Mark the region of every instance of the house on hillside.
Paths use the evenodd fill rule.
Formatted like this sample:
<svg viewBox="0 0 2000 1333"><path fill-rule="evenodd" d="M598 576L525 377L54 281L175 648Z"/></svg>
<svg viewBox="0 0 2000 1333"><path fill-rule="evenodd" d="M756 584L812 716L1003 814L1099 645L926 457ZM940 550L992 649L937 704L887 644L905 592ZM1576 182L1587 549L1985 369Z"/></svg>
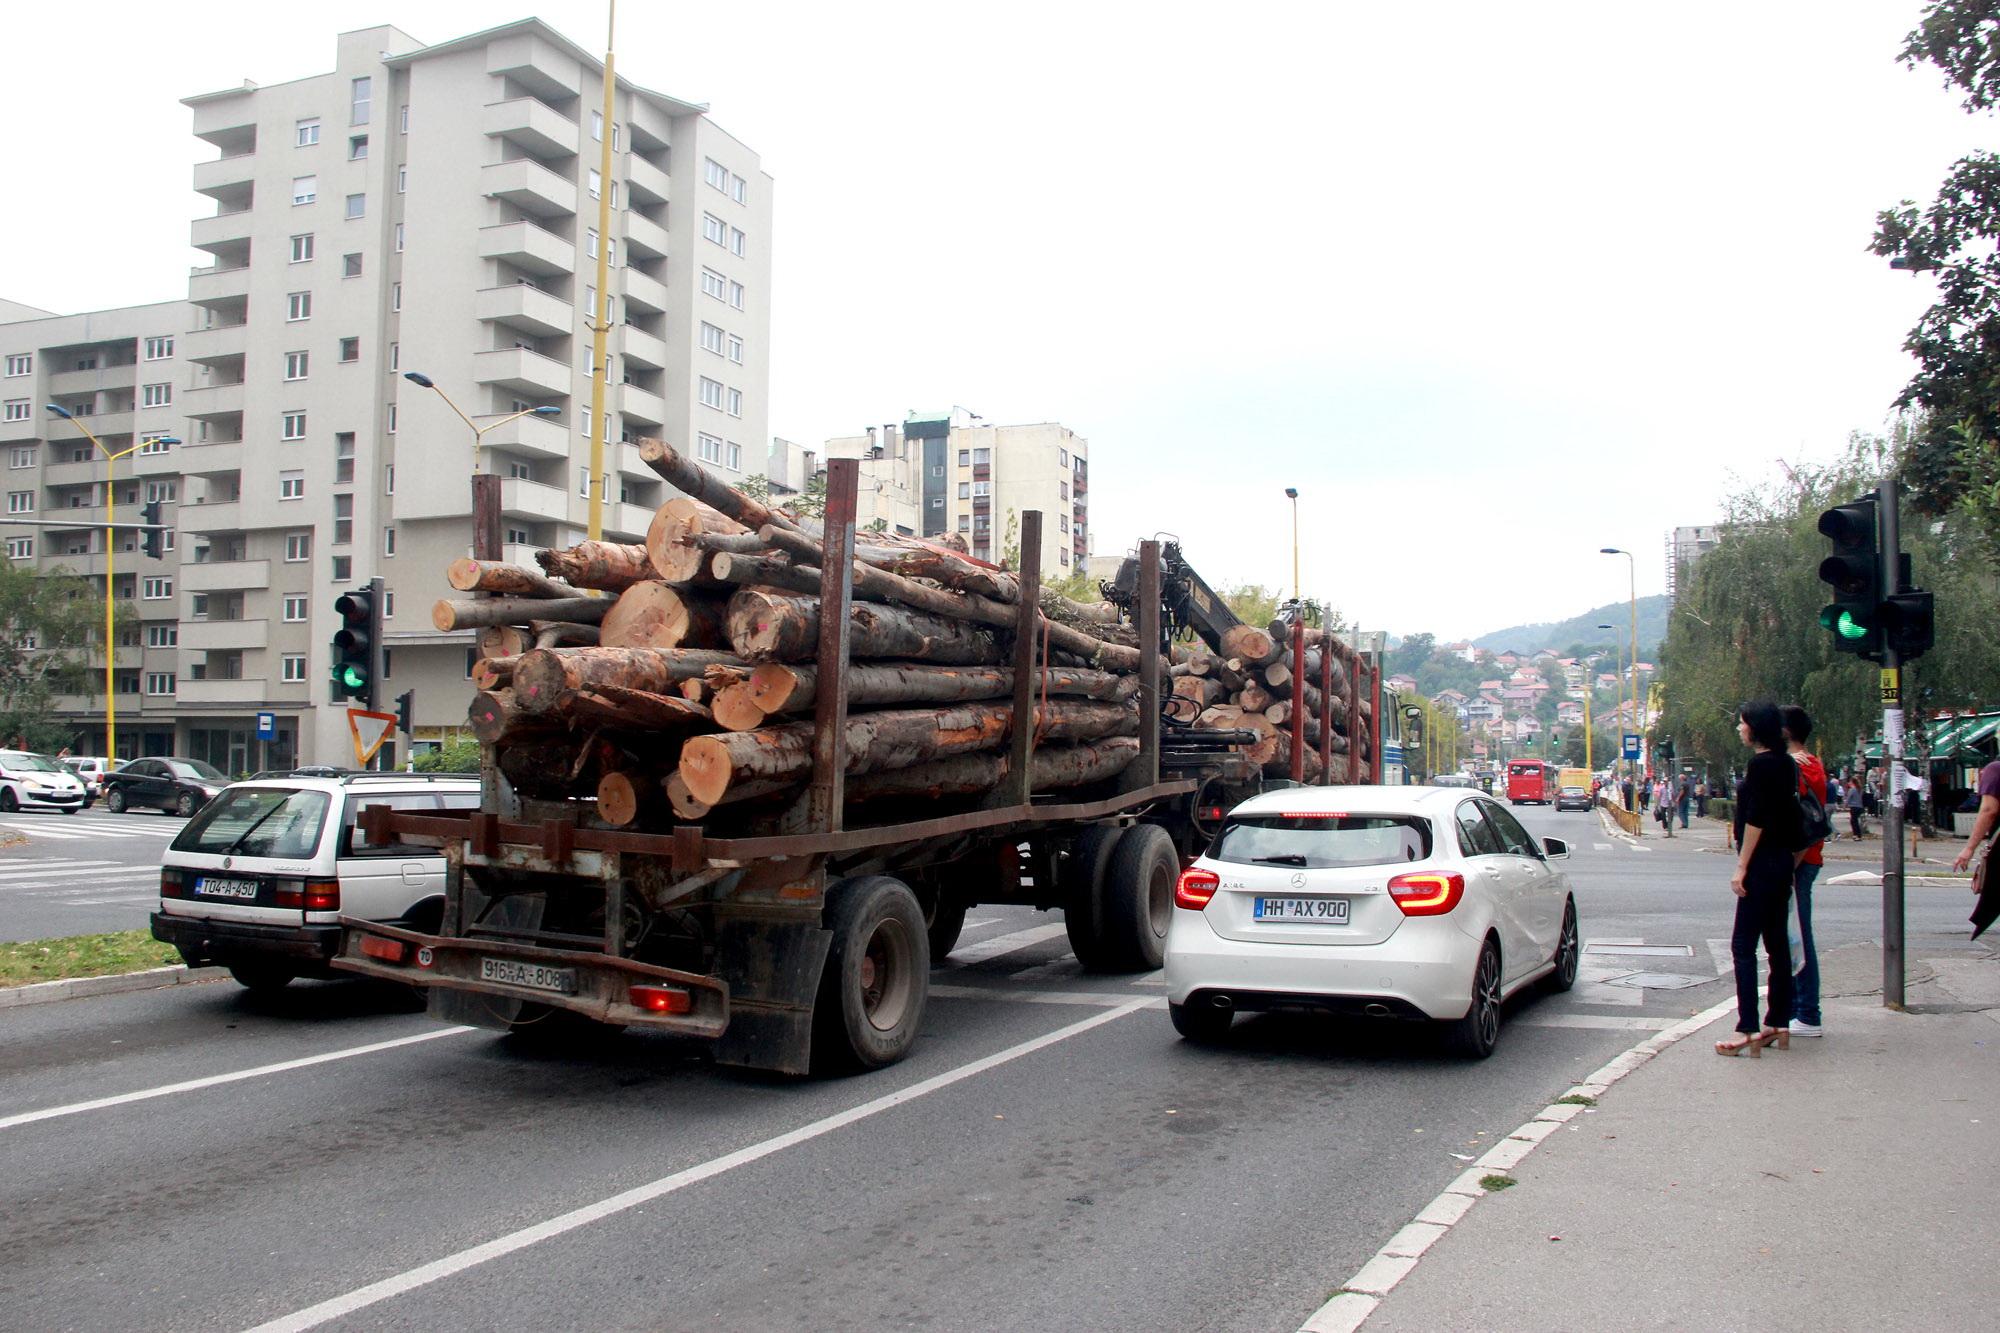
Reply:
<svg viewBox="0 0 2000 1333"><path fill-rule="evenodd" d="M1432 696L1432 701L1441 708L1459 709L1464 707L1468 701L1467 696L1454 689L1447 688Z"/></svg>
<svg viewBox="0 0 2000 1333"><path fill-rule="evenodd" d="M1580 724L1583 720L1583 708L1581 702L1565 699L1557 705L1557 720L1563 724L1572 725Z"/></svg>
<svg viewBox="0 0 2000 1333"><path fill-rule="evenodd" d="M1417 690L1417 682L1414 677L1403 674L1397 674L1388 677L1385 682L1387 689L1395 694L1415 694Z"/></svg>

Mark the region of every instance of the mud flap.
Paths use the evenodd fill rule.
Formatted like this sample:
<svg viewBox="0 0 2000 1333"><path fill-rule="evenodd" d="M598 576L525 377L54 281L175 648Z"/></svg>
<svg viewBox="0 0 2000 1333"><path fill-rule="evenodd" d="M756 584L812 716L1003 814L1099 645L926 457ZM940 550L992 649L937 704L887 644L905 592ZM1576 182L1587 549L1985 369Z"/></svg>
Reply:
<svg viewBox="0 0 2000 1333"><path fill-rule="evenodd" d="M453 1024L486 1028L505 1032L511 1030L525 1001L512 997L487 995L438 985L427 990L427 1014L433 1020ZM485 920L490 924L516 930L533 931L541 926L546 900L541 893L511 895L499 901ZM459 905L448 898L446 927L454 926L453 912ZM454 890L460 886L458 867L454 863L451 883Z"/></svg>
<svg viewBox="0 0 2000 1333"><path fill-rule="evenodd" d="M812 917L732 914L718 921L714 952L719 974L730 990L730 1024L714 1046L717 1063L802 1075L810 1071L814 1004L833 936Z"/></svg>

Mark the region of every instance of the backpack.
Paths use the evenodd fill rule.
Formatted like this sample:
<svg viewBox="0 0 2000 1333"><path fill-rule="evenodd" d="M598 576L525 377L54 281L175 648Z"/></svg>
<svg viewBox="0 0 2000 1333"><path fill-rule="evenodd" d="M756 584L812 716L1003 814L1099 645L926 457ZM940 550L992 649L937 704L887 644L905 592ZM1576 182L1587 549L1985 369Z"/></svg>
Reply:
<svg viewBox="0 0 2000 1333"><path fill-rule="evenodd" d="M1801 848L1808 848L1826 840L1832 835L1832 825L1824 805L1807 784L1801 766L1797 797L1801 818Z"/></svg>

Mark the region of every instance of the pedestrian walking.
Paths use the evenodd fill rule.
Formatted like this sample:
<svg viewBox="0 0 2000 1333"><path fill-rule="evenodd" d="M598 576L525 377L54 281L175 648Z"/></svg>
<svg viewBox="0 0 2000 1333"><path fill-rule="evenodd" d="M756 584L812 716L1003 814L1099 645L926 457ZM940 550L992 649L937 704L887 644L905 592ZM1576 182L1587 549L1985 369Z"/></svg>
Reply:
<svg viewBox="0 0 2000 1333"><path fill-rule="evenodd" d="M1692 775L1682 774L1679 784L1677 798L1678 813L1681 827L1685 831L1689 826L1690 810L1693 798L1694 786Z"/></svg>
<svg viewBox="0 0 2000 1333"><path fill-rule="evenodd" d="M1799 851L1793 874L1793 900L1804 962L1794 976L1794 1001L1788 1030L1795 1036L1822 1037L1819 972L1812 918L1812 891L1823 864L1823 843L1813 843ZM1794 704L1780 710L1791 758L1797 767L1797 789L1801 796L1809 792L1824 807L1827 801L1828 781L1822 762L1804 747L1814 728L1808 713Z"/></svg>
<svg viewBox="0 0 2000 1333"><path fill-rule="evenodd" d="M1866 797L1863 782L1850 773L1844 787L1843 802L1849 818L1851 835L1854 840L1859 841L1865 837L1863 818Z"/></svg>
<svg viewBox="0 0 2000 1333"><path fill-rule="evenodd" d="M1711 793L1709 781L1705 778L1697 782L1695 794L1697 816L1705 819L1708 815L1708 805Z"/></svg>
<svg viewBox="0 0 2000 1333"><path fill-rule="evenodd" d="M1953 862L1953 869L1966 870L1982 845L2000 822L2000 760L1983 766L1978 775L1975 790L1980 801L1972 829L1963 848Z"/></svg>
<svg viewBox="0 0 2000 1333"><path fill-rule="evenodd" d="M1628 775L1620 780L1621 801L1622 807L1628 811L1634 809L1634 786L1632 778Z"/></svg>
<svg viewBox="0 0 2000 1333"><path fill-rule="evenodd" d="M1650 805L1652 784L1649 780L1641 783L1638 793L1639 807L1642 812L1646 811Z"/></svg>
<svg viewBox="0 0 2000 1333"><path fill-rule="evenodd" d="M1796 767L1786 755L1783 721L1776 704L1761 701L1744 704L1739 711L1738 734L1753 753L1735 797L1734 833L1739 852L1731 887L1737 898L1731 944L1739 1012L1736 1040L1714 1044L1717 1054L1726 1056L1759 1055L1766 1044L1788 1050L1793 1006L1793 986L1786 926L1801 828ZM1769 961L1768 1001L1762 1028L1757 1021L1756 950L1761 939Z"/></svg>
<svg viewBox="0 0 2000 1333"><path fill-rule="evenodd" d="M1656 817L1661 824L1665 834L1670 839L1673 835L1673 826L1674 810L1668 781L1662 777L1654 786L1653 794Z"/></svg>

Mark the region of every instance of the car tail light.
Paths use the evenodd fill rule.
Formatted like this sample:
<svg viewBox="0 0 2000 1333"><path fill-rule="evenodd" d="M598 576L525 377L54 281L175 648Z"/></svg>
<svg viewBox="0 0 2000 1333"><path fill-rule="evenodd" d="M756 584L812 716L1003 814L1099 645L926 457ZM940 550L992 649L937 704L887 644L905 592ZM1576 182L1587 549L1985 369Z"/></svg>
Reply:
<svg viewBox="0 0 2000 1333"><path fill-rule="evenodd" d="M648 1013L669 1014L683 1014L691 1012L693 1006L691 993L685 990L663 986L635 985L628 988L628 999L632 1006Z"/></svg>
<svg viewBox="0 0 2000 1333"><path fill-rule="evenodd" d="M1175 905L1186 910L1201 911L1206 907L1219 887L1219 876L1213 872L1196 866L1191 866L1182 872L1176 884L1174 896Z"/></svg>
<svg viewBox="0 0 2000 1333"><path fill-rule="evenodd" d="M279 880L273 892L273 905L277 907L310 911L335 911L341 906L338 881Z"/></svg>
<svg viewBox="0 0 2000 1333"><path fill-rule="evenodd" d="M403 941L392 939L365 935L360 939L359 948L361 953L369 957L396 964L402 964L407 957L408 947Z"/></svg>
<svg viewBox="0 0 2000 1333"><path fill-rule="evenodd" d="M1405 916L1430 916L1448 914L1461 900L1464 890L1464 876L1455 872L1423 872L1397 875L1390 880L1388 886L1389 893Z"/></svg>
<svg viewBox="0 0 2000 1333"><path fill-rule="evenodd" d="M160 893L163 898L180 898L186 896L183 872L179 869L163 867L161 872Z"/></svg>

